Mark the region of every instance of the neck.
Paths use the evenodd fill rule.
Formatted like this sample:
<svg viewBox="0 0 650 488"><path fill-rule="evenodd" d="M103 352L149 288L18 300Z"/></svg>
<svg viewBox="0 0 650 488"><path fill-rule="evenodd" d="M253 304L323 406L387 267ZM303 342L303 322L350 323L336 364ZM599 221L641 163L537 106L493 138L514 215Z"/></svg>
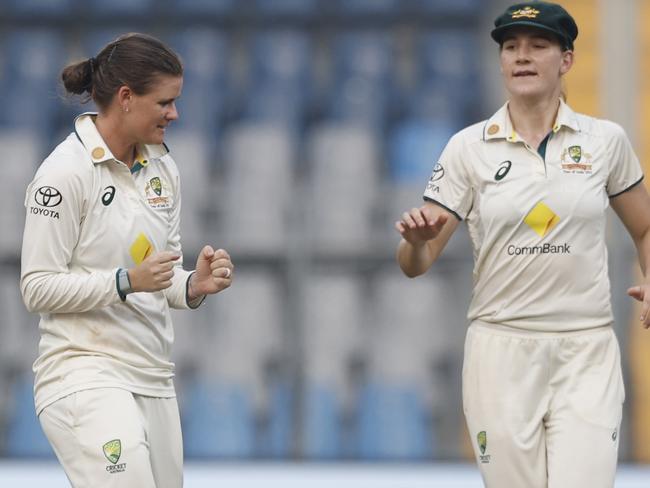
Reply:
<svg viewBox="0 0 650 488"><path fill-rule="evenodd" d="M536 99L519 98L513 97L509 102L508 107L510 118L512 122L514 130L527 142L536 148L540 143L553 128L554 123L556 119L559 107L559 96L554 95L546 98Z"/></svg>
<svg viewBox="0 0 650 488"><path fill-rule="evenodd" d="M104 141L116 159L126 164L129 169L133 166L136 154L136 143L127 136L124 132L124 124L119 118L109 113L99 113L95 121L96 128Z"/></svg>

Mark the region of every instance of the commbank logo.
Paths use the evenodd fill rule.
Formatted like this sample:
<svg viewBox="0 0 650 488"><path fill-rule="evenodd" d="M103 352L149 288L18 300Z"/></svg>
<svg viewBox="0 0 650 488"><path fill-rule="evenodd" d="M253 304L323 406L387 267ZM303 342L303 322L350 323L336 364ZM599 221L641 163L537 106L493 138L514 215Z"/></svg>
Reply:
<svg viewBox="0 0 650 488"><path fill-rule="evenodd" d="M540 201L533 208L524 218L524 222L541 237L543 237L549 233L560 221L560 219L547 205Z"/></svg>

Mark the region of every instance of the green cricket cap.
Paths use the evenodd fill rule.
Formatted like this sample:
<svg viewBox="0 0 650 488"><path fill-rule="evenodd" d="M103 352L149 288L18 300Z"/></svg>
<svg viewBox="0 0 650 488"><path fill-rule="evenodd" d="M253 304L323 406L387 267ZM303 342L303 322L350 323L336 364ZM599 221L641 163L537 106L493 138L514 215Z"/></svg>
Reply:
<svg viewBox="0 0 650 488"><path fill-rule="evenodd" d="M564 49L573 50L574 42L578 35L578 27L571 15L560 5L554 3L542 1L529 1L515 4L507 8L494 22L495 27L491 32L491 36L497 43L502 44L505 34L512 28L522 26L534 27L555 34Z"/></svg>

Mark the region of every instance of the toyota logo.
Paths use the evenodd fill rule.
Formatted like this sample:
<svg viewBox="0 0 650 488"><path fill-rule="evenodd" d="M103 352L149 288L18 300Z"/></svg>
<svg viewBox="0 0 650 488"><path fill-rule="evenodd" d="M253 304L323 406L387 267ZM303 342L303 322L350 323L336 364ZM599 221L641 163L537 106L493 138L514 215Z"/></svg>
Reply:
<svg viewBox="0 0 650 488"><path fill-rule="evenodd" d="M438 163L434 166L432 176L430 177L430 181L433 182L441 179L444 175L444 169L440 163Z"/></svg>
<svg viewBox="0 0 650 488"><path fill-rule="evenodd" d="M52 187L48 186L43 186L38 189L35 194L34 198L37 204L44 207L54 207L60 204L62 200L62 196L60 192L56 189Z"/></svg>

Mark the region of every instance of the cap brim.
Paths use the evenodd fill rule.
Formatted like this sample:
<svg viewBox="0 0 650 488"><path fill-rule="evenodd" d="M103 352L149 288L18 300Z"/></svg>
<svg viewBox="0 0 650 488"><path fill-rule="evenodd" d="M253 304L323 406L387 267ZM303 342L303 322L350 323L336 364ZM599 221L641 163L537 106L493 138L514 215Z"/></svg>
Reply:
<svg viewBox="0 0 650 488"><path fill-rule="evenodd" d="M571 43L567 41L561 33L544 25L530 21L521 20L500 26L491 31L491 38L501 45L506 32L514 28L521 27L533 27L553 34L563 45L572 49Z"/></svg>

